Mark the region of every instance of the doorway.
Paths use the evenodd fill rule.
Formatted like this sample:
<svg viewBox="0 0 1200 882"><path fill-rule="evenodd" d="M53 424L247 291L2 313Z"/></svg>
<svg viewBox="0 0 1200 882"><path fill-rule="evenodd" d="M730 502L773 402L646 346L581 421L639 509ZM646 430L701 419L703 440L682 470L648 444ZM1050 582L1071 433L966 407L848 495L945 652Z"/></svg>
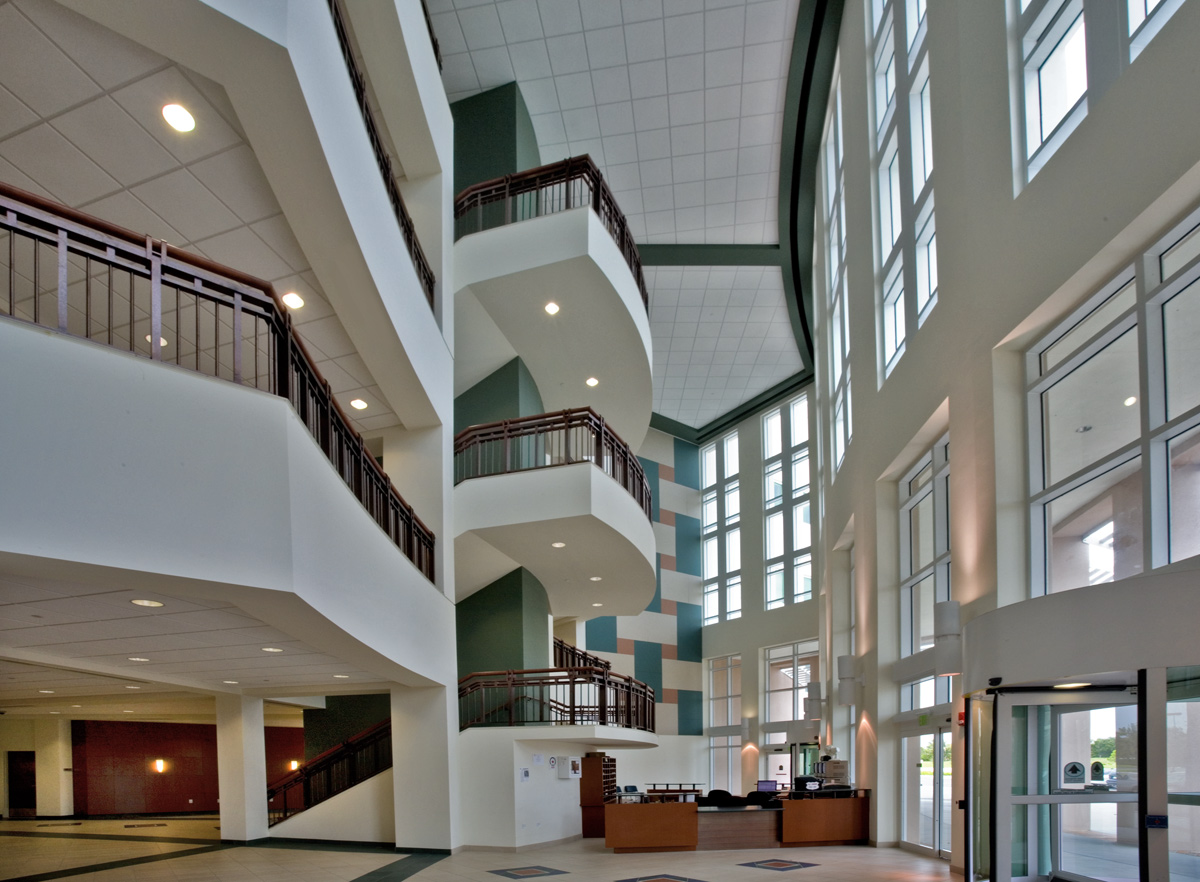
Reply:
<svg viewBox="0 0 1200 882"><path fill-rule="evenodd" d="M36 817L36 772L34 751L9 751L7 755L7 771L9 816L15 819Z"/></svg>
<svg viewBox="0 0 1200 882"><path fill-rule="evenodd" d="M933 731L901 738L902 764L902 816L901 820L902 842L949 860L951 853L952 790L952 733L949 728L941 727Z"/></svg>

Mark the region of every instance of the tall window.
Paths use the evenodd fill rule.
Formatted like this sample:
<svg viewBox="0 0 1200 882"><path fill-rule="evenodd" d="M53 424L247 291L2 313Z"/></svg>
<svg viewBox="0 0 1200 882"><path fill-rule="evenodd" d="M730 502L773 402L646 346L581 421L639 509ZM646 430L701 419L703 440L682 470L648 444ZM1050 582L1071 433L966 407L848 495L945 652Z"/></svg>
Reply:
<svg viewBox="0 0 1200 882"><path fill-rule="evenodd" d="M832 465L835 472L840 465L852 436L849 334L849 321L846 291L846 233L841 99L840 78L836 78L831 89L830 103L821 150L822 187L825 195L819 206L818 226L823 232L823 252L826 271L821 278L824 284L824 331L827 343L826 362L828 369L828 398L831 415Z"/></svg>
<svg viewBox="0 0 1200 882"><path fill-rule="evenodd" d="M741 549L738 435L734 431L716 443L706 446L701 453L702 479L702 543L703 625L739 618L741 614Z"/></svg>
<svg viewBox="0 0 1200 882"><path fill-rule="evenodd" d="M812 599L810 472L808 442L808 399L803 395L763 416L765 608L769 610Z"/></svg>
<svg viewBox="0 0 1200 882"><path fill-rule="evenodd" d="M808 687L811 682L819 682L817 647L816 640L768 648L764 654L764 680L765 686L764 722L779 722L805 719L804 699L808 696Z"/></svg>
<svg viewBox="0 0 1200 882"><path fill-rule="evenodd" d="M922 0L872 0L871 72L874 79L875 127L872 148L876 171L876 214L879 236L876 265L879 315L881 378L889 375L905 351L907 337L922 324L937 299L936 235L933 198L933 163L930 85L927 42L926 3Z"/></svg>
<svg viewBox="0 0 1200 882"><path fill-rule="evenodd" d="M907 656L934 647L934 604L950 599L949 488L949 441L944 437L914 465L899 485L901 601L900 622L901 656ZM932 706L950 700L950 678L931 678L902 687L901 710Z"/></svg>
<svg viewBox="0 0 1200 882"><path fill-rule="evenodd" d="M1030 426L1032 581L1034 594L1063 591L1115 580L1200 554L1200 365L1194 344L1200 331L1200 215L1198 211L1147 250L1137 264L1122 272L1029 351L1027 405Z"/></svg>
<svg viewBox="0 0 1200 882"><path fill-rule="evenodd" d="M709 666L710 789L723 789L735 794L741 793L741 659L740 654L710 659Z"/></svg>

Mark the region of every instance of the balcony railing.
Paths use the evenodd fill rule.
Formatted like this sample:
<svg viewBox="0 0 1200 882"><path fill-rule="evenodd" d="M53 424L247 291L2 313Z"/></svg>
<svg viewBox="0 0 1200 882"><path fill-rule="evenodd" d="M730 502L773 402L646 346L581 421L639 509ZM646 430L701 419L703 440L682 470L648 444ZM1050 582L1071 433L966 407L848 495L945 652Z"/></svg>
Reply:
<svg viewBox="0 0 1200 882"><path fill-rule="evenodd" d="M397 183L390 154L386 148L368 98L366 79L358 64L353 50L344 12L340 0L327 0L339 42L351 80L358 104L385 188L420 282L431 308L434 304L436 279L418 239L413 222L406 208ZM435 40L435 53L438 52Z"/></svg>
<svg viewBox="0 0 1200 882"><path fill-rule="evenodd" d="M626 219L598 168L587 154L475 185L458 194L455 204L455 240L468 234L583 206L590 206L605 226L624 257L638 285L644 304L648 309L648 295L639 253Z"/></svg>
<svg viewBox="0 0 1200 882"><path fill-rule="evenodd" d="M611 668L611 662L607 661L569 644L557 637L553 639L554 667L559 668L592 667L606 670Z"/></svg>
<svg viewBox="0 0 1200 882"><path fill-rule="evenodd" d="M635 499L650 520L651 516L651 499L649 487L642 465L630 449L590 407L469 427L456 437L454 451L455 485L469 479L590 461L623 486Z"/></svg>
<svg viewBox="0 0 1200 882"><path fill-rule="evenodd" d="M607 668L574 667L568 668L485 672L468 675L459 681L460 729L483 726L607 725L655 732L655 705L653 688L630 677L614 673Z"/></svg>
<svg viewBox="0 0 1200 882"><path fill-rule="evenodd" d="M434 536L395 489L344 414L292 326L291 319L269 284L87 215L0 183L0 314L287 398L345 483L389 537L429 580L434 579Z"/></svg>
<svg viewBox="0 0 1200 882"><path fill-rule="evenodd" d="M375 775L392 768L391 722L389 718L354 736L347 741L305 762L299 769L268 785L268 825L271 826L332 797Z"/></svg>

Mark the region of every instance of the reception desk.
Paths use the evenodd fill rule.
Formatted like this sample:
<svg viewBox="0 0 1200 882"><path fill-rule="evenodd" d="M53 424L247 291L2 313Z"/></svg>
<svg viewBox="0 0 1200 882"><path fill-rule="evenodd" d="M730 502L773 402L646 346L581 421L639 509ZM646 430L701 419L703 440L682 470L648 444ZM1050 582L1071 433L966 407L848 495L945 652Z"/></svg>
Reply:
<svg viewBox="0 0 1200 882"><path fill-rule="evenodd" d="M690 803L606 804L605 809L606 846L618 853L665 851L787 847L865 843L868 834L869 790L820 791L783 801L780 807L708 807Z"/></svg>

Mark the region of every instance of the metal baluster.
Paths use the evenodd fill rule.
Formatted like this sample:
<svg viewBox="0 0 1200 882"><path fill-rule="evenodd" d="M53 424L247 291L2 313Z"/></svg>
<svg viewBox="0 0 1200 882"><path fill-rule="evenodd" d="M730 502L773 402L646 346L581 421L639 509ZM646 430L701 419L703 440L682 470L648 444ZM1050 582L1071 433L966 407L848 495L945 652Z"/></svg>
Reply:
<svg viewBox="0 0 1200 882"><path fill-rule="evenodd" d="M58 232L57 254L58 272L57 299L57 314L59 331L66 333L68 324L68 292L67 231L60 228Z"/></svg>
<svg viewBox="0 0 1200 882"><path fill-rule="evenodd" d="M162 321L161 304L161 282L162 260L165 256L167 244L162 243L162 255L154 254L153 240L147 237L147 252L151 262L151 359L161 361L162 357L161 332Z"/></svg>

